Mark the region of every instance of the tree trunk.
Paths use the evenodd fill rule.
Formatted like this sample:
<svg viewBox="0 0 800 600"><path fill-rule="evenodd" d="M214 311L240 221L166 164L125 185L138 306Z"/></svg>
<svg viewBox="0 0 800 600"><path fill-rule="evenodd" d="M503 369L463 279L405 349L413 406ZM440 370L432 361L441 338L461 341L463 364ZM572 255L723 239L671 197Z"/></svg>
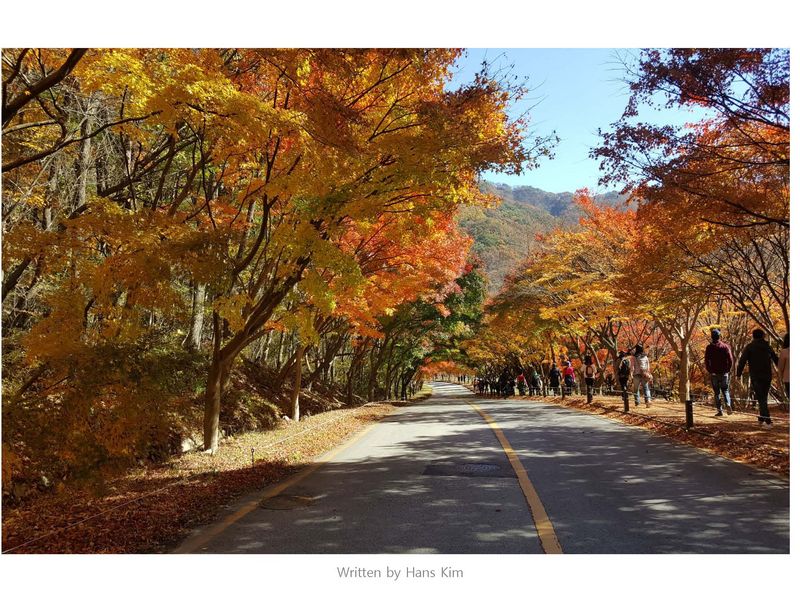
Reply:
<svg viewBox="0 0 800 600"><path fill-rule="evenodd" d="M261 339L264 341L264 346L262 351L259 356L258 361L264 364L268 363L269 354L269 350L271 343L273 335L274 330L270 329L266 337Z"/></svg>
<svg viewBox="0 0 800 600"><path fill-rule="evenodd" d="M279 338L278 345L278 350L276 358L276 369L280 369L281 365L283 362L284 342L285 336L285 332L281 331Z"/></svg>
<svg viewBox="0 0 800 600"><path fill-rule="evenodd" d="M334 341L329 339L325 345L325 350L321 358L321 361L311 373L310 378L310 384L312 385L317 382L321 377L324 383L329 376L332 381L333 371L333 363L335 360L335 355L339 352L347 336L341 335Z"/></svg>
<svg viewBox="0 0 800 600"><path fill-rule="evenodd" d="M88 182L88 175L91 168L91 152L92 138L88 137L94 118L96 106L96 100L94 95L88 97L86 111L83 121L81 122L80 133L84 139L80 142L79 149L79 154L76 165L77 175L77 187L75 199L76 208L82 207L86 202Z"/></svg>
<svg viewBox="0 0 800 600"><path fill-rule="evenodd" d="M229 378L232 358L223 358L217 352L212 360L206 388L205 401L204 428L204 449L212 453L217 451L219 440L219 420L221 404L221 399Z"/></svg>
<svg viewBox="0 0 800 600"><path fill-rule="evenodd" d="M136 197L136 192L132 176L133 160L133 144L131 140L126 138L124 146L125 175L130 193L128 208L136 212L138 204Z"/></svg>
<svg viewBox="0 0 800 600"><path fill-rule="evenodd" d="M34 260L30 257L26 257L22 262L10 271L6 277L4 277L2 284L2 301L4 301L7 296L16 286L19 282L22 276L28 267Z"/></svg>
<svg viewBox="0 0 800 600"><path fill-rule="evenodd" d="M370 369L368 377L368 386L367 393L369 402L373 402L375 397L375 388L377 384L377 377L380 367L383 363L387 351L390 347L389 335L387 335L380 347L376 357L374 346L371 353L372 357L372 361L370 364Z"/></svg>
<svg viewBox="0 0 800 600"><path fill-rule="evenodd" d="M254 220L256 204L257 204L255 200L251 200L248 209L246 221L246 226L242 231L239 245L236 256L237 261L241 259L243 255L248 235L252 227L252 224ZM267 218L266 214L263 218Z"/></svg>
<svg viewBox="0 0 800 600"><path fill-rule="evenodd" d="M380 355L377 359L375 356L375 350L373 346L371 353L371 359L367 382L367 396L368 402L374 402L374 396L378 367L380 363Z"/></svg>
<svg viewBox="0 0 800 600"><path fill-rule="evenodd" d="M294 363L295 363L295 374L292 395L292 419L297 423L300 419L300 405L299 401L302 379L302 359L305 352L305 347L298 341Z"/></svg>
<svg viewBox="0 0 800 600"><path fill-rule="evenodd" d="M689 375L691 363L689 359L689 354L688 341L681 345L683 346L679 354L679 369L678 392L679 400L684 403L690 399L690 382Z"/></svg>
<svg viewBox="0 0 800 600"><path fill-rule="evenodd" d="M202 333L204 317L204 307L206 284L197 284L193 286L192 305L192 312L190 330L185 342L185 347L190 351L195 352L199 350L201 345Z"/></svg>
<svg viewBox="0 0 800 600"><path fill-rule="evenodd" d="M388 355L386 358L386 371L385 380L384 401L388 401L390 396L392 381L393 377L394 369L392 365L392 359L394 352L395 341L391 343L388 353Z"/></svg>
<svg viewBox="0 0 800 600"><path fill-rule="evenodd" d="M297 350L299 347L299 340L294 348L294 352L292 355L291 350L294 340L297 336L293 333L288 345L288 350L290 350L287 361L280 369L276 375L276 382L279 388L282 388L284 382L294 373L296 365Z"/></svg>
<svg viewBox="0 0 800 600"><path fill-rule="evenodd" d="M223 327L227 328L227 323L221 319L217 311L213 311L213 351L206 392L206 399L204 423L204 445L207 451L215 451L218 440L218 427L221 402L235 358L250 344L261 338L265 333L264 327L277 307L301 278L308 263L308 259L297 260L297 271L292 275L283 280L283 284L276 288L275 283L271 284L269 292L257 300L243 327L234 333L223 348Z"/></svg>
<svg viewBox="0 0 800 600"><path fill-rule="evenodd" d="M360 369L365 353L365 345L362 345L357 348L354 348L350 366L347 373L346 380L346 395L348 404L352 404L353 396L353 389L356 376Z"/></svg>

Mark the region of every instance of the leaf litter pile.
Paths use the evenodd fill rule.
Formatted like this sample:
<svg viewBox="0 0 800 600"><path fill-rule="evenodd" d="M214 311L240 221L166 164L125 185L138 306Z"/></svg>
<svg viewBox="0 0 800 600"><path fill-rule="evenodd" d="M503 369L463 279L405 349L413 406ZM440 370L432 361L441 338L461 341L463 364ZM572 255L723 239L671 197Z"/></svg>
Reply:
<svg viewBox="0 0 800 600"><path fill-rule="evenodd" d="M594 396L592 404L587 404L584 396L558 397L547 396L544 401L600 415L651 430L679 442L710 451L733 460L749 464L788 477L789 473L789 412L771 406L773 429L762 430L757 424L757 413L749 411L737 411L732 415L716 417L714 408L696 403L693 410L695 426L690 430L685 429L685 410L683 404L656 399L648 409L642 405L635 407L632 395L630 401L630 412L624 413L621 397Z"/></svg>
<svg viewBox="0 0 800 600"><path fill-rule="evenodd" d="M18 553L131 553L164 552L174 547L195 527L213 520L221 508L243 495L286 478L358 431L393 412L396 408L390 404L369 404L360 407L324 412L305 418L299 423L284 422L275 429L242 434L222 440L216 456L193 452L175 458L160 466L143 468L108 483L103 493L75 490L58 494L44 494L19 507L8 508L3 511L3 551Z"/></svg>

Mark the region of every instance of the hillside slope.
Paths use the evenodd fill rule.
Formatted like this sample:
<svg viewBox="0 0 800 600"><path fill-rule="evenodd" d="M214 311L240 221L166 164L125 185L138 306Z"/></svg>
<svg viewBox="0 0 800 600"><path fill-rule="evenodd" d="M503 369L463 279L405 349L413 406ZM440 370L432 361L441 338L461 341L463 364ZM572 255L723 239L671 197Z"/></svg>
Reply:
<svg viewBox="0 0 800 600"><path fill-rule="evenodd" d="M489 285L489 291L492 295L499 290L507 273L524 258L536 243L536 235L552 230L560 221L543 209L511 200L503 200L496 208L484 209L475 206L463 207L459 214L459 226L475 240L471 251L483 262Z"/></svg>
<svg viewBox="0 0 800 600"><path fill-rule="evenodd" d="M459 217L459 226L474 239L473 252L484 264L489 283L489 291L491 295L499 290L507 273L527 255L536 244L536 236L547 232L559 226L568 227L577 223L581 212L573 203L573 192L552 193L530 186L513 186L488 182L481 184L482 191L498 196L502 201L497 207L488 209L471 206L462 208ZM598 202L613 205L624 203L624 197L614 191L597 196Z"/></svg>

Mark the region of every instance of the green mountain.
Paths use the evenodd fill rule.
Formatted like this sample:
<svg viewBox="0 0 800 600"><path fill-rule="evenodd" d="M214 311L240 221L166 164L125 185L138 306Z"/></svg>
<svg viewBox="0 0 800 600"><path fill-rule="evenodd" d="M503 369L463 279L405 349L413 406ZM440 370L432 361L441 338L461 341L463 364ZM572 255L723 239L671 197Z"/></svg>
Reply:
<svg viewBox="0 0 800 600"><path fill-rule="evenodd" d="M579 209L573 204L573 192L563 192L557 193L549 192L530 186L513 186L487 182L483 182L481 188L484 192L493 194L505 200L511 200L543 209L551 215L560 219L565 224L577 223L581 215ZM625 202L626 197L614 191L596 195L595 200L601 204L619 206Z"/></svg>
<svg viewBox="0 0 800 600"><path fill-rule="evenodd" d="M486 209L473 206L463 207L459 214L459 226L475 240L472 251L483 263L489 282L489 291L491 295L499 290L507 274L537 245L536 236L547 232L558 226L568 227L577 223L581 212L573 203L573 194L569 192L555 193L528 186L512 186L488 182L481 184L482 191L493 194L502 200L498 207ZM621 204L626 199L615 191L597 196L599 202L614 205Z"/></svg>

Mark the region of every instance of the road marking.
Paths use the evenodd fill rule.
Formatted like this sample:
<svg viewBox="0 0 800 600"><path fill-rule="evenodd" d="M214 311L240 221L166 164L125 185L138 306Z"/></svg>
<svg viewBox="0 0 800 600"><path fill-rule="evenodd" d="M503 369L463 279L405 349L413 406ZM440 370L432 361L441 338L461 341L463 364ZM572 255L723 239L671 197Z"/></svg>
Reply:
<svg viewBox="0 0 800 600"><path fill-rule="evenodd" d="M481 415L494 432L504 451L517 477L519 483L530 509L533 520L543 551L548 554L563 554L563 550L556 535L555 530L539 497L525 469L516 453L510 444L504 433L492 417L471 401L465 401Z"/></svg>
<svg viewBox="0 0 800 600"><path fill-rule="evenodd" d="M265 492L242 506L239 510L225 518L218 524L188 539L177 548L173 553L192 553L204 547L229 527L240 520L258 507L261 502L277 495L305 479L325 464L329 462L342 451L354 444L373 428L380 423L382 419L364 428L342 444L326 452L313 463L287 480L269 487Z"/></svg>

